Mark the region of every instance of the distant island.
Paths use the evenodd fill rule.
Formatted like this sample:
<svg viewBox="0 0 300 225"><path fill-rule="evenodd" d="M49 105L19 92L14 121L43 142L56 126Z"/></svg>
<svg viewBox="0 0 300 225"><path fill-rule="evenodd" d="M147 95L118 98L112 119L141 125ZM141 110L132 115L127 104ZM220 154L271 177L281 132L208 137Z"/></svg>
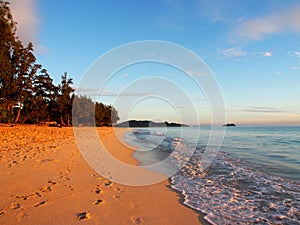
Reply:
<svg viewBox="0 0 300 225"><path fill-rule="evenodd" d="M228 124L224 124L223 127L225 126L228 127L232 127L237 125L233 123L226 123Z"/></svg>
<svg viewBox="0 0 300 225"><path fill-rule="evenodd" d="M171 123L167 122L168 121L158 123L156 122L146 120L140 121L134 120L130 120L128 121L127 121L114 125L116 127L188 127L188 125L175 123Z"/></svg>

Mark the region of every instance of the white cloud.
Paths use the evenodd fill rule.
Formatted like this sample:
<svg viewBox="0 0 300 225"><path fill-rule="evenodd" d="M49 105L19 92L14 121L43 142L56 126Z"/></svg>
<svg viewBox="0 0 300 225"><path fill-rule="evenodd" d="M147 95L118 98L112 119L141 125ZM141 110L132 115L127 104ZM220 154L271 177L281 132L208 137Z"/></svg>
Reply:
<svg viewBox="0 0 300 225"><path fill-rule="evenodd" d="M247 52L241 49L243 48L239 47L234 47L232 48L231 48L220 50L219 51L222 57L226 58L239 57L246 56L247 54Z"/></svg>
<svg viewBox="0 0 300 225"><path fill-rule="evenodd" d="M300 51L295 51L294 54L295 56L300 58Z"/></svg>
<svg viewBox="0 0 300 225"><path fill-rule="evenodd" d="M17 35L26 46L29 42L33 43L36 50L45 51L46 49L38 44L37 35L38 30L40 22L37 12L37 5L36 7L37 1L35 0L9 0L14 20L17 22Z"/></svg>
<svg viewBox="0 0 300 225"><path fill-rule="evenodd" d="M98 96L115 97L129 97L144 96L148 96L153 95L152 93L142 92L119 92L107 91L103 91L99 93L98 92Z"/></svg>
<svg viewBox="0 0 300 225"><path fill-rule="evenodd" d="M222 49L220 50L219 48L218 52L221 56L223 58L234 58L238 60L250 60L255 58L264 57L269 57L273 56L273 55L272 51L251 52L247 52L247 51L242 49L242 47L231 47L233 48Z"/></svg>
<svg viewBox="0 0 300 225"><path fill-rule="evenodd" d="M290 67L290 69L295 70L300 70L300 66L292 66L294 67Z"/></svg>
<svg viewBox="0 0 300 225"><path fill-rule="evenodd" d="M99 90L87 89L86 92L83 88L82 90L76 90L76 94L79 95L95 96L100 97L131 97L142 96L146 96L153 95L152 93L140 92L121 92L107 91L105 90L100 92Z"/></svg>
<svg viewBox="0 0 300 225"><path fill-rule="evenodd" d="M267 57L271 57L272 56L272 52L271 51L267 51L263 53L263 56Z"/></svg>
<svg viewBox="0 0 300 225"><path fill-rule="evenodd" d="M238 35L242 37L246 37L252 39L257 39L257 40L261 39L265 36L279 33L287 31L300 32L300 4L291 7L285 10L278 12L259 18L257 18L242 22L241 26L237 30Z"/></svg>
<svg viewBox="0 0 300 225"><path fill-rule="evenodd" d="M264 57L269 57L273 56L273 52L271 51L266 51L262 52L257 52L249 53L249 55L251 58Z"/></svg>
<svg viewBox="0 0 300 225"><path fill-rule="evenodd" d="M300 118L300 113L268 113L266 114L267 116L278 117L293 118Z"/></svg>
<svg viewBox="0 0 300 225"><path fill-rule="evenodd" d="M263 113L286 113L287 111L275 108L276 107L262 106L255 106L239 105L232 105L232 107L236 108L237 111L249 112L258 113L256 112Z"/></svg>

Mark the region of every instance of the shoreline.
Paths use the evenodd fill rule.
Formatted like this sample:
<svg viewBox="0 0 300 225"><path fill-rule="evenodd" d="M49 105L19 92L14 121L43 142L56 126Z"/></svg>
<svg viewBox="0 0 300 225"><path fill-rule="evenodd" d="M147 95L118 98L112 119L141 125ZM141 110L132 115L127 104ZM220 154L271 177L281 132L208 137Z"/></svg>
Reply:
<svg viewBox="0 0 300 225"><path fill-rule="evenodd" d="M7 224L122 224L179 224L201 224L199 214L180 202L181 195L168 187L170 184L168 180L152 185L141 187L135 187L118 184L100 176L89 166L80 153L73 133L73 129L68 127L58 128L35 126L18 126L11 127L0 127L0 183L2 187L0 191L0 196L3 196L0 205L0 223ZM113 155L129 163L133 164L138 162L130 155L135 151L123 145L116 138L111 128L96 128L99 134L110 148Z"/></svg>
<svg viewBox="0 0 300 225"><path fill-rule="evenodd" d="M177 190L172 188L171 185L172 185L170 179L169 177L168 181L170 185L167 186L168 188L177 193L180 197L178 201L181 204L193 211L199 215L199 220L202 225L213 225L210 223L204 218L206 215L205 213L200 212L197 210L189 206L184 204L184 197L181 192Z"/></svg>
<svg viewBox="0 0 300 225"><path fill-rule="evenodd" d="M171 178L166 176L166 180L168 184L165 186L172 191L173 191L178 194L179 198L178 200L179 204L180 204L195 212L199 217L199 220L200 224L205 225L210 225L212 224L207 221L206 221L204 217L206 216L206 214L199 211L193 208L188 205L184 204L184 197L180 191L173 188L172 187ZM140 165L141 163L139 160L137 154L135 158L135 154L136 150L134 150L132 151L131 157L137 160L138 164L136 165ZM126 141L126 137L125 135L130 131L126 131L123 135L123 140L129 145L131 144ZM134 149L138 148L136 147L134 147ZM128 129L130 129L129 127Z"/></svg>

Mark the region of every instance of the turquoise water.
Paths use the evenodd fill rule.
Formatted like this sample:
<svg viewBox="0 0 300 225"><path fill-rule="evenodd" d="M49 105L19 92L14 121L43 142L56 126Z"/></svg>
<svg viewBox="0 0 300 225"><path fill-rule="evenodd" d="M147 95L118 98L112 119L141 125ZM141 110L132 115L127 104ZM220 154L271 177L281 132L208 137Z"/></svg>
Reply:
<svg viewBox="0 0 300 225"><path fill-rule="evenodd" d="M184 196L184 204L206 214L205 220L213 224L300 224L300 127L227 127L221 148L211 165L205 171L201 169L201 160L205 153L210 133L210 127L199 127L177 128L166 128L136 129L135 134L127 134L127 140L140 148L134 155L143 165L152 164L170 155L174 150L174 145L179 143L194 152L189 161L175 174L170 178L171 186ZM217 134L222 135L224 127L214 128Z"/></svg>

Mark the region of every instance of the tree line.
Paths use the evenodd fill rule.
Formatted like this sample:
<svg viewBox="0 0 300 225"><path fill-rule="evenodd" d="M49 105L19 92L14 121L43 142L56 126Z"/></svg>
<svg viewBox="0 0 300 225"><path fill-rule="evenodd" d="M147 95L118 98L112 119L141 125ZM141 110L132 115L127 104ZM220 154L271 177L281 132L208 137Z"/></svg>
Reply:
<svg viewBox="0 0 300 225"><path fill-rule="evenodd" d="M59 84L55 85L47 70L41 65L37 63L33 51L33 44L29 43L25 47L16 34L16 23L13 18L8 2L0 0L0 95L0 123L35 123L39 124L49 122L54 122L58 124L66 126L77 125L87 125L110 126L119 119L117 110L113 107L98 102L94 103L90 98L83 96L77 96L74 94L73 81L66 72L61 76L61 80ZM72 121L72 112L74 115L75 121ZM72 111L73 104L75 107Z"/></svg>

